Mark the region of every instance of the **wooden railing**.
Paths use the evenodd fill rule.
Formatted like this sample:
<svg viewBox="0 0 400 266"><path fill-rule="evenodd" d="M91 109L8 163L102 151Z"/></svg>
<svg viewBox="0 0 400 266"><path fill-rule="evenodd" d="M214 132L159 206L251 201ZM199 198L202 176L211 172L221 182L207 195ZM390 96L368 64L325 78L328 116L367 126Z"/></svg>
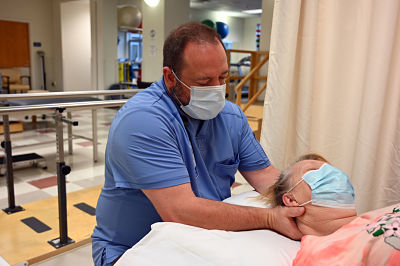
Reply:
<svg viewBox="0 0 400 266"><path fill-rule="evenodd" d="M231 53L239 53L250 54L250 70L248 74L244 76L242 75L235 76L231 75L227 78L226 82L227 86L228 99L234 102L239 105L244 113L257 99L266 88L267 84L266 82L268 76L260 76L259 73L260 68L268 61L269 57L269 52L265 51L252 51L242 50L228 49L227 54L229 69L231 69ZM258 140L260 140L262 120L262 117L255 117L246 115L249 122L256 127L252 126L254 134ZM242 107L242 87L247 83L249 83L248 100L246 104ZM230 88L230 82L233 80L238 80L242 80L233 88ZM259 81L265 81L263 86L258 90L257 88Z"/></svg>
<svg viewBox="0 0 400 266"><path fill-rule="evenodd" d="M228 49L227 54L229 69L231 66L231 53L239 53L250 54L250 72L245 76L240 75L238 76L229 76L226 81L227 85L227 93L230 94L228 99L233 100L235 95L231 96L232 93L236 95L235 103L241 106L242 97L242 89L245 84L249 81L248 103L241 109L244 111L252 104L256 101L259 96L266 88L266 82L260 90L257 91L258 81L267 79L267 76L259 76L259 69L268 61L269 57L269 52L265 51L250 51L244 50ZM237 79L241 79L241 81L237 84L233 90L231 90L230 85L230 81Z"/></svg>

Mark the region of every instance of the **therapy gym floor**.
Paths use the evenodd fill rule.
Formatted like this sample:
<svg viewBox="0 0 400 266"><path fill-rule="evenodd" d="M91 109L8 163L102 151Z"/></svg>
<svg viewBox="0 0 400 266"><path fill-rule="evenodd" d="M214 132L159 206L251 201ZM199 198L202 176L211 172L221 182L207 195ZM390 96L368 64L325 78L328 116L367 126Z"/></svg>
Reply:
<svg viewBox="0 0 400 266"><path fill-rule="evenodd" d="M57 198L56 155L55 132L54 125L49 117L45 120L39 119L33 127L31 122L23 117L11 117L10 120L24 121L24 131L11 134L12 147L13 155L35 152L45 158L34 166L29 162L14 163L14 185L16 205L21 206L26 210L9 215L2 211L0 213L0 265L59 265L92 265L90 236L95 225L95 217L94 213L99 193L104 182L104 155L109 127L116 112L116 109L98 109L98 161L94 163L92 157L92 142L84 139L74 139L73 154L69 156L67 144L65 147L65 161L72 169L66 178L68 235L75 243L56 249L47 242L59 236L58 202ZM80 135L91 137L91 110L73 112L73 120L79 121L79 126L73 128L73 133ZM5 176L0 176L0 204L1 210L8 207L6 180ZM232 189L232 193L236 194L250 189L250 187L238 173L236 182ZM259 103L250 107L246 115L261 118L263 106ZM258 126L257 122L250 121L251 127L256 130ZM4 165L0 170L0 175L5 173ZM66 126L63 133L66 138ZM55 142L44 144L50 140ZM1 151L0 156L5 155Z"/></svg>

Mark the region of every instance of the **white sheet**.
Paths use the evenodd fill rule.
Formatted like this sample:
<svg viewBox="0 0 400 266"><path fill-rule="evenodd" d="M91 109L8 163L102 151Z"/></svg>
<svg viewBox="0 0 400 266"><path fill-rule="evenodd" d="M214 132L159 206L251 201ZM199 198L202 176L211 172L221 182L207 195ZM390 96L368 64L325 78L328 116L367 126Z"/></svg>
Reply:
<svg viewBox="0 0 400 266"><path fill-rule="evenodd" d="M292 240L269 230L257 230L238 232L234 232L218 230L209 230L191 226L175 223L163 222L152 224L152 230L143 239L125 253L118 261L116 265L122 266L127 265L139 265L143 266L168 265L174 266L187 265L195 266L218 265L290 265L300 247L300 242ZM256 200L257 192L249 191L232 197L226 201L233 204L257 206L265 206Z"/></svg>

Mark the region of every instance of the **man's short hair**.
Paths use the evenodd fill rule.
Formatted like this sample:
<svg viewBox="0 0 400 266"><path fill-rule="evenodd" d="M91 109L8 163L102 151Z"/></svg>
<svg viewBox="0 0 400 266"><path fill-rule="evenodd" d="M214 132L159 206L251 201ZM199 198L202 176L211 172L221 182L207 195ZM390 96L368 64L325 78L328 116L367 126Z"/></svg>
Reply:
<svg viewBox="0 0 400 266"><path fill-rule="evenodd" d="M206 25L199 23L195 22L191 22L182 25L177 28L171 32L167 38L164 43L163 50L163 66L166 66L172 69L178 75L182 68L184 63L183 58L183 52L186 46L189 42L200 43L209 43L216 44L220 43L225 48L219 35L214 29Z"/></svg>

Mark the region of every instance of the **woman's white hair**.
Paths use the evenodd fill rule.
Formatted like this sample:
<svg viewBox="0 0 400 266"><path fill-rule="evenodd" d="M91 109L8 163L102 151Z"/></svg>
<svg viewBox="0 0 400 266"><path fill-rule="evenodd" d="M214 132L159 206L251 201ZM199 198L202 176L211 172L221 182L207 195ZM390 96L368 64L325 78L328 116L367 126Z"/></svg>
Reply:
<svg viewBox="0 0 400 266"><path fill-rule="evenodd" d="M324 162L329 163L324 157L318 154L314 153L310 153L301 156L293 163L288 166L286 170L282 171L274 185L271 186L261 195L262 199L274 207L277 206L284 206L283 195L290 189L291 185L291 179L292 173L291 169L294 164L300 161L309 160L316 160Z"/></svg>

